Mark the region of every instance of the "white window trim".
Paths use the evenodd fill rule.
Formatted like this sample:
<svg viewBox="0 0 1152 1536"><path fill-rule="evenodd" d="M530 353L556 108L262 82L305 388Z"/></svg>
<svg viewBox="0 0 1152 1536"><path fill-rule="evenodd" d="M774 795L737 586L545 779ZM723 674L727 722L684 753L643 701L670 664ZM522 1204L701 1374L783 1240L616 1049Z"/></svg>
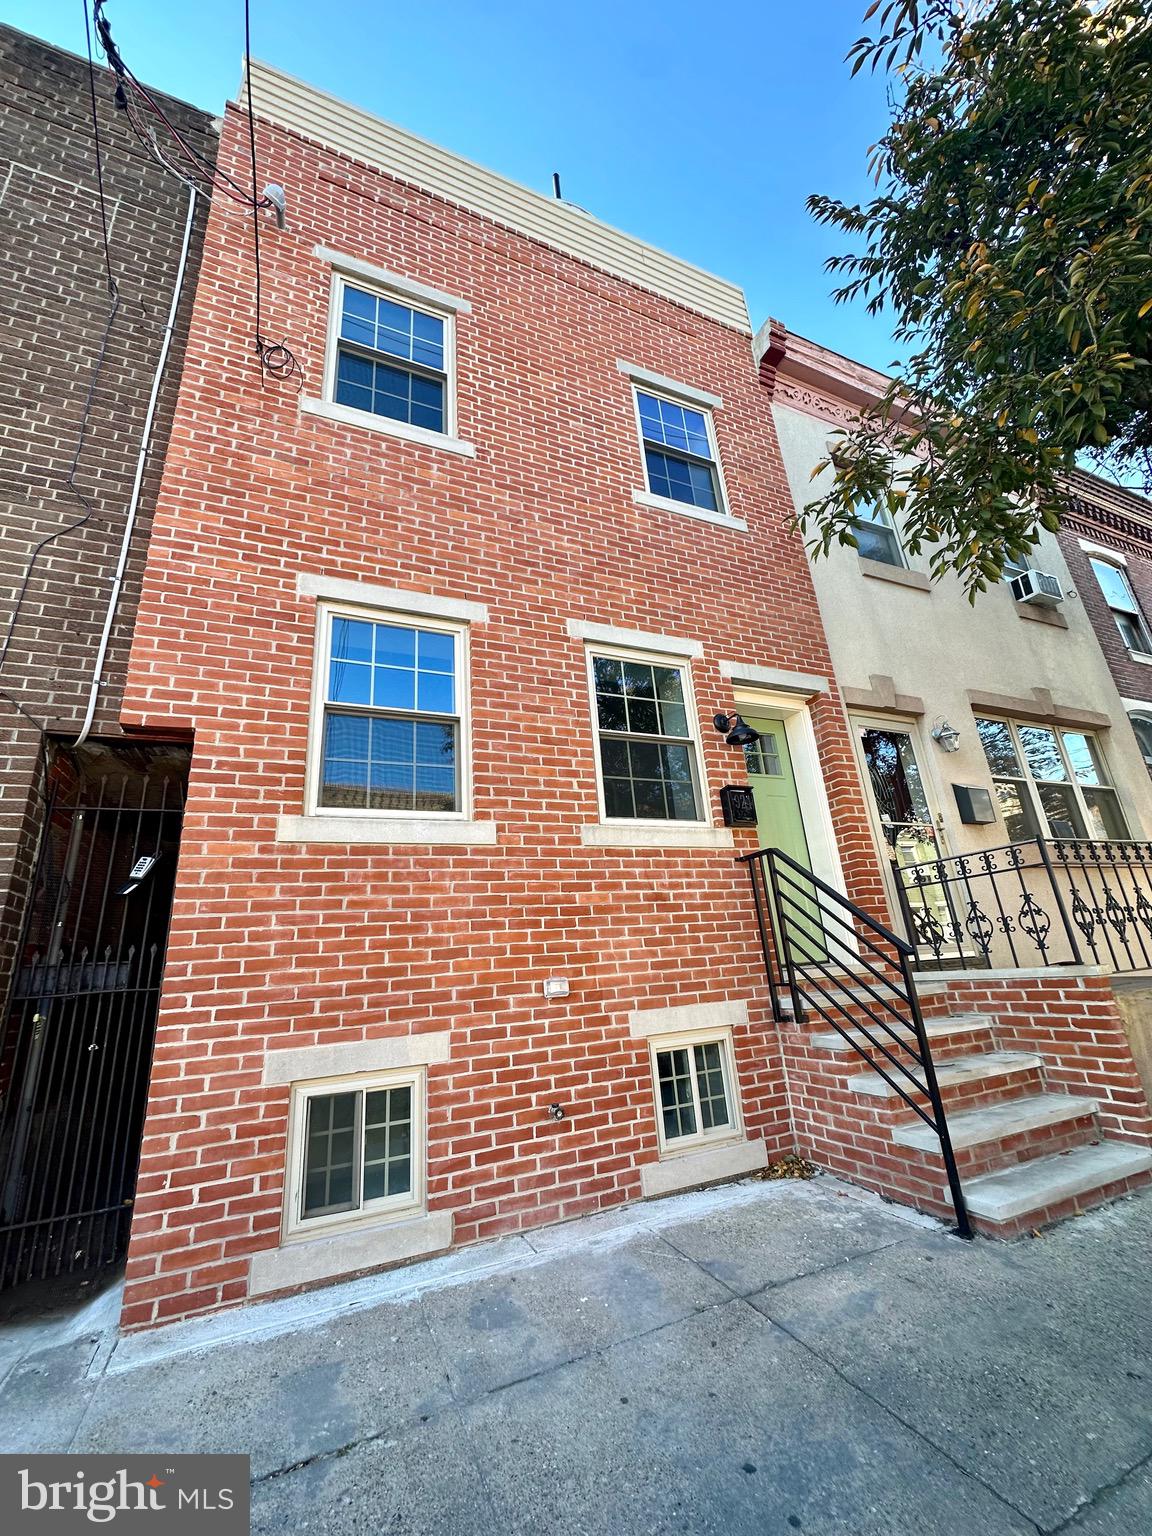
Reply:
<svg viewBox="0 0 1152 1536"><path fill-rule="evenodd" d="M463 303L403 278L399 280L377 268L374 276L360 275L347 257L332 267L323 379L320 399L301 398L300 410L330 419L470 456L476 452L472 444L463 442L457 435L456 315ZM346 406L334 400L335 376L344 287L349 285L370 291L442 320L444 327L445 423L442 433Z"/></svg>
<svg viewBox="0 0 1152 1536"><path fill-rule="evenodd" d="M649 1056L652 1079L658 1143L661 1159L670 1159L706 1148L745 1140L745 1134L731 1030L727 1029L706 1028L677 1034L655 1034L649 1037ZM661 1054L702 1044L719 1044L726 1097L732 1118L731 1125L706 1131L698 1130L694 1135L667 1139L664 1133L657 1058ZM690 1061L693 1089L693 1098L697 1127L701 1125L701 1119L694 1061Z"/></svg>
<svg viewBox="0 0 1152 1536"><path fill-rule="evenodd" d="M747 531L748 525L746 521L727 512L715 512L706 508L700 508L646 491L633 490L632 497L634 505L669 512L738 531Z"/></svg>
<svg viewBox="0 0 1152 1536"><path fill-rule="evenodd" d="M1088 789L1102 789L1114 795L1117 809L1125 825L1132 821L1121 797L1099 733L1039 720L1018 721L1012 718L977 712L974 718L991 720L1007 726L1022 775L993 774L986 757L985 764L993 784L993 795L1001 820L1005 818L994 786L1001 781L1024 786L1038 830L1036 835L1051 841L1057 836L1049 828L1048 818L1039 794L1039 784L1047 783L1072 789L1074 799L1086 830L1080 841L1109 841L1094 838L1088 829L1090 818L1083 790ZM1066 780L1037 780L1032 773L1018 733L1022 727L1037 727L1051 731L1056 739L1062 762L1068 775ZM1102 761L1109 780L1099 785L1084 785L1076 778L1063 738L1065 731L1083 735L1092 741Z"/></svg>
<svg viewBox="0 0 1152 1536"><path fill-rule="evenodd" d="M647 391L675 397L680 402L703 408L706 412L723 408L722 398L693 386L679 382L661 374L629 363L622 359L617 359L617 370Z"/></svg>
<svg viewBox="0 0 1152 1536"><path fill-rule="evenodd" d="M713 832L709 789L702 749L690 658L682 652L678 655L650 649L637 649L619 645L599 644L590 641L585 643L585 668L588 687L598 811L598 828L617 829L620 835L603 840L603 846L621 846L675 844L674 834ZM606 814L593 660L596 655L666 667L675 665L681 672L684 688L685 711L689 734L688 741L700 816L694 821L647 818L608 818ZM685 846L697 846L698 839L690 836ZM656 835L651 839L643 838L645 831ZM709 838L704 845L714 846Z"/></svg>
<svg viewBox="0 0 1152 1536"><path fill-rule="evenodd" d="M424 841L411 835L413 829L472 824L472 752L469 625L465 622L432 615L419 615L344 602L320 599L317 604L306 770L304 821L313 823L317 832L322 822L334 826L371 822L385 829L393 822L402 828L407 840ZM458 808L454 811L421 812L417 810L321 806L319 799L331 626L334 616L379 623L391 623L453 635L455 642L456 715L458 722Z"/></svg>
<svg viewBox="0 0 1152 1536"><path fill-rule="evenodd" d="M1122 552L1081 538L1078 542L1080 549L1091 557L1102 558L1122 567L1127 567L1127 559Z"/></svg>
<svg viewBox="0 0 1152 1536"><path fill-rule="evenodd" d="M732 514L716 433L713 411L722 403L719 399L665 380L661 386L649 383L638 372L618 363L620 369L630 377L634 418L643 486L633 491L633 500L638 505L649 506L738 529L746 529L746 522ZM716 509L701 508L652 492L649 482L642 419L640 414L638 396L640 391L700 410L704 417L719 503Z"/></svg>
<svg viewBox="0 0 1152 1536"><path fill-rule="evenodd" d="M426 1209L426 1075L422 1067L292 1083L282 1231L282 1242L289 1243L405 1219ZM305 1135L308 1101L312 1098L353 1091L365 1091L411 1086L411 1160L412 1186L409 1192L372 1201L353 1212L340 1212L306 1219L301 1215L304 1172Z"/></svg>

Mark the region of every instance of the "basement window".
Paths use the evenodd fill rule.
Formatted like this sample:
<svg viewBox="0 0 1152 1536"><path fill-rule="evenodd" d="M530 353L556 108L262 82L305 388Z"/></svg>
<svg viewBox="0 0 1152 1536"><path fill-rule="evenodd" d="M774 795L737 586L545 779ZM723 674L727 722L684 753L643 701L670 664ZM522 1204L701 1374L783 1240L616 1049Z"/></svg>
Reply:
<svg viewBox="0 0 1152 1536"><path fill-rule="evenodd" d="M423 1073L406 1073L296 1085L293 1093L290 1138L290 1187L287 1223L289 1234L301 1236L369 1219L409 1213L423 1203Z"/></svg>
<svg viewBox="0 0 1152 1536"><path fill-rule="evenodd" d="M652 1058L657 1104L660 1147L668 1151L677 1151L735 1137L741 1130L735 1092L730 1037L712 1035L663 1038L652 1042Z"/></svg>

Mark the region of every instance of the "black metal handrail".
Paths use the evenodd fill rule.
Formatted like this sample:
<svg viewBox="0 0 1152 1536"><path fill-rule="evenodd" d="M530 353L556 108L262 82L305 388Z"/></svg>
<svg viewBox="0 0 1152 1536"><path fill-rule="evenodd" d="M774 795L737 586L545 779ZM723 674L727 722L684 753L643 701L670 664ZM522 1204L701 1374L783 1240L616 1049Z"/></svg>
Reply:
<svg viewBox="0 0 1152 1536"><path fill-rule="evenodd" d="M1032 839L966 854L943 856L913 864L891 865L904 928L921 969L985 969L990 967L1055 966L1090 962L1119 973L1152 968L1152 844L1134 840Z"/></svg>
<svg viewBox="0 0 1152 1536"><path fill-rule="evenodd" d="M799 1024L810 1009L835 1030L939 1138L959 1236L970 1237L972 1233L931 1050L912 975L916 949L780 849L764 848L738 859L748 865L773 1014L778 1023L787 1017L782 995L787 994L793 1019ZM884 1065L866 1052L860 1036L883 1058Z"/></svg>

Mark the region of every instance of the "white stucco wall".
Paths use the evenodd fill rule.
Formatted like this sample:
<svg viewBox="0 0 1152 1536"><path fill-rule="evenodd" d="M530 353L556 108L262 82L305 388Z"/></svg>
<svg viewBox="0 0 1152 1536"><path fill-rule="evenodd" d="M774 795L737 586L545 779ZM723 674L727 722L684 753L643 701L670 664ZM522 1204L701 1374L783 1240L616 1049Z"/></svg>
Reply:
<svg viewBox="0 0 1152 1536"><path fill-rule="evenodd" d="M1058 611L1067 619L1067 629L1021 617L1007 584L981 595L973 608L954 577L925 591L864 575L855 549L834 548L829 557L813 560L812 573L840 689L870 690L872 675L892 677L897 693L921 697L922 769L931 779L949 850L958 852L1007 842L1003 821L982 827L959 824L952 783L993 786L975 727L969 690L1030 699L1035 688L1050 690L1057 705L1109 715L1114 727L1097 731L1133 837L1152 836L1152 788L1120 698L1055 538L1045 533L1031 563L1058 578L1067 596ZM786 405L776 404L773 411L790 486L798 508L820 494L822 481L810 479L814 465L826 456L831 425ZM960 749L946 755L928 736L933 722L942 715L961 733ZM928 573L928 559L912 557L909 568Z"/></svg>

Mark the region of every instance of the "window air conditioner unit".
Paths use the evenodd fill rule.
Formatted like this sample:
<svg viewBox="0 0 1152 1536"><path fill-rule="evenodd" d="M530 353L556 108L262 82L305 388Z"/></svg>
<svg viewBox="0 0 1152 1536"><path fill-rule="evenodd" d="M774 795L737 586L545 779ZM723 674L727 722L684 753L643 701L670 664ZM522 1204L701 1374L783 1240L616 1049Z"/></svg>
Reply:
<svg viewBox="0 0 1152 1536"><path fill-rule="evenodd" d="M1056 607L1062 602L1063 594L1059 581L1052 575L1040 571L1028 569L1013 578L1010 585L1013 596L1017 602L1046 607Z"/></svg>

